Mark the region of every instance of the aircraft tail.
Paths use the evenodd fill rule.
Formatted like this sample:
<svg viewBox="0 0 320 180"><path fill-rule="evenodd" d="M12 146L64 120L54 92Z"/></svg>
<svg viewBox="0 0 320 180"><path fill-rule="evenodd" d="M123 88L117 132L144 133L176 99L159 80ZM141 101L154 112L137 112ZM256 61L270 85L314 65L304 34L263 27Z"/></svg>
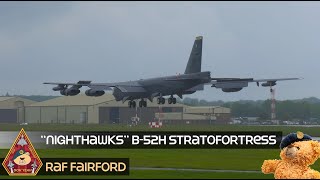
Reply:
<svg viewBox="0 0 320 180"><path fill-rule="evenodd" d="M202 49L202 44L203 38L202 36L198 36L194 42L193 46L189 59L188 63L186 67L184 75L185 74L187 74L201 72L201 67Z"/></svg>

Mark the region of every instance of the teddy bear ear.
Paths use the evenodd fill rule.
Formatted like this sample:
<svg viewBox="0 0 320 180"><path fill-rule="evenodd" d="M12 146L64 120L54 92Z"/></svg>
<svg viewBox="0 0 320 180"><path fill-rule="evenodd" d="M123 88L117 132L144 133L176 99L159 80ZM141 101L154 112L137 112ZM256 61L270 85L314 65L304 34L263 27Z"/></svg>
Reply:
<svg viewBox="0 0 320 180"><path fill-rule="evenodd" d="M312 145L315 152L319 157L320 155L320 142L316 141L312 141Z"/></svg>

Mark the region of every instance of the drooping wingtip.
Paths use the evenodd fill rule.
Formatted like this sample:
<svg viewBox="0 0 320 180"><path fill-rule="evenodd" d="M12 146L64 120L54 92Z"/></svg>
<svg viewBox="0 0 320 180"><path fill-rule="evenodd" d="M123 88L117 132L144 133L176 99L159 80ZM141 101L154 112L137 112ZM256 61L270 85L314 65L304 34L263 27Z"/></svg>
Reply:
<svg viewBox="0 0 320 180"><path fill-rule="evenodd" d="M301 77L296 77L298 78L292 78L289 80L303 80L305 78Z"/></svg>

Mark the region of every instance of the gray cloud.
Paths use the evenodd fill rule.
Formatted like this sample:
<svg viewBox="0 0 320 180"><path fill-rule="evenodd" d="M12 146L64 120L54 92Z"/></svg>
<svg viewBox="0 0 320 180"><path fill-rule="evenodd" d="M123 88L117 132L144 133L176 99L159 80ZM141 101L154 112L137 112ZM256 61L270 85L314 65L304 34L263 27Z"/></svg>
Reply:
<svg viewBox="0 0 320 180"><path fill-rule="evenodd" d="M51 91L51 87L41 84L46 81L65 81L92 80L96 82L114 82L181 73L184 71L195 36L204 35L203 60L203 70L211 71L213 77L245 77L264 78L305 77L302 81L280 82L276 89L278 99L289 99L313 96L319 97L318 93L319 85L317 77L319 66L318 58L320 54L319 48L320 42L319 34L320 24L316 22L320 15L318 2L139 2L7 2L0 2L0 71L1 81L0 95L8 92L19 94L41 94L48 95L59 94ZM236 93L224 93L219 90L208 87L204 91L188 96L211 100L264 99L270 98L268 88L258 88L252 83L249 88Z"/></svg>

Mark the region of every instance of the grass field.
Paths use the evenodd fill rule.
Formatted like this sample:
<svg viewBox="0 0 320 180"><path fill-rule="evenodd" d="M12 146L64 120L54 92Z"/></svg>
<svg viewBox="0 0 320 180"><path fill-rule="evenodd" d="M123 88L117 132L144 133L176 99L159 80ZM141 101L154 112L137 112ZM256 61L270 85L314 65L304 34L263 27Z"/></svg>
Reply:
<svg viewBox="0 0 320 180"><path fill-rule="evenodd" d="M57 178L62 179L109 179L107 178L116 179L173 179L209 179L207 178L214 179L270 179L274 177L271 175L266 175L255 173L234 173L226 172L228 173L222 172L191 172L173 171L169 171L163 170L165 171L152 171L154 170L147 171L137 170L133 170L131 171L130 172L130 176L46 176L24 177L12 177L4 176L3 178L0 174L0 179L53 179Z"/></svg>
<svg viewBox="0 0 320 180"><path fill-rule="evenodd" d="M123 158L130 158L130 167L152 167L175 168L213 169L224 170L254 170L259 171L262 164L265 159L279 159L279 149L225 149L221 150L217 149L71 149L38 149L37 151L40 157L44 158L85 157L99 157L112 158L116 157ZM23 126L27 133L32 130L35 131L109 131L157 131L162 130L171 131L175 130L182 131L283 131L284 135L293 132L300 130L313 136L320 136L319 128L315 127L305 128L307 127L283 127L279 126L275 127L265 126L219 126L181 126L165 127L161 129L150 129L144 126L130 128L126 126L119 126L77 125L29 125ZM273 178L273 175L265 175L261 173L202 172L180 171L156 170L131 170L129 176L86 176L89 178L153 178L219 178L242 178L246 179L253 178ZM7 130L20 130L22 126L16 125L0 125L0 131ZM0 157L4 157L9 150L0 150ZM317 170L320 170L320 165L317 161L312 167ZM80 176L64 176L67 178L85 178ZM55 177L44 176L42 178L53 178ZM5 177L0 177L1 179Z"/></svg>
<svg viewBox="0 0 320 180"><path fill-rule="evenodd" d="M23 127L27 131L279 131L283 132L283 135L298 131L301 131L312 136L320 136L320 130L319 132L320 127L286 126L256 126L234 125L175 125L168 125L161 128L150 128L146 125L141 125L133 127L129 127L126 125L110 125L108 124L104 125L88 124L84 125L74 124L31 124L23 126L14 124L0 124L0 131L19 131Z"/></svg>

